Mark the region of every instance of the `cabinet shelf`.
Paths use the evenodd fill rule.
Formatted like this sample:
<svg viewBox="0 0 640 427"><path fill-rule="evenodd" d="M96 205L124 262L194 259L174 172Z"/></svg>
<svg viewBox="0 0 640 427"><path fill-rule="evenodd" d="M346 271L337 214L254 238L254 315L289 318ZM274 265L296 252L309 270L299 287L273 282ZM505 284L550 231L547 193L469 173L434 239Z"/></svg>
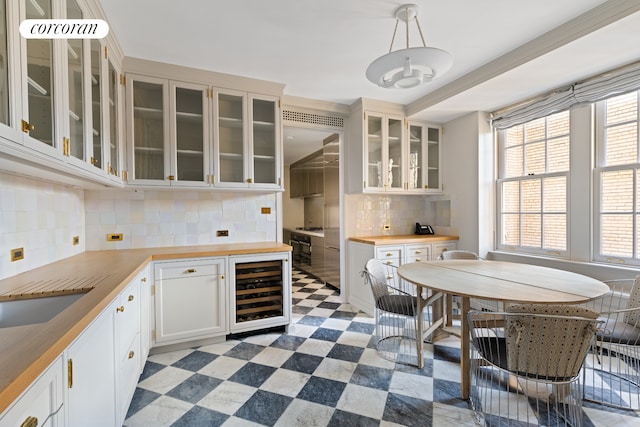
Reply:
<svg viewBox="0 0 640 427"><path fill-rule="evenodd" d="M163 115L163 110L154 108L138 106L134 107L134 116L136 112L140 116L144 118L157 119L161 119Z"/></svg>
<svg viewBox="0 0 640 427"><path fill-rule="evenodd" d="M147 153L153 153L162 154L164 150L162 149L164 148L154 147L147 147L137 146L134 148L136 152Z"/></svg>
<svg viewBox="0 0 640 427"><path fill-rule="evenodd" d="M243 124L243 120L242 119L227 117L218 117L218 120L221 127L230 128L242 128Z"/></svg>
<svg viewBox="0 0 640 427"><path fill-rule="evenodd" d="M220 158L223 159L233 160L242 159L243 155L242 153L222 153L221 151L220 156Z"/></svg>
<svg viewBox="0 0 640 427"><path fill-rule="evenodd" d="M190 156L200 156L200 158L204 154L202 150L190 150L178 149L177 152L179 154Z"/></svg>

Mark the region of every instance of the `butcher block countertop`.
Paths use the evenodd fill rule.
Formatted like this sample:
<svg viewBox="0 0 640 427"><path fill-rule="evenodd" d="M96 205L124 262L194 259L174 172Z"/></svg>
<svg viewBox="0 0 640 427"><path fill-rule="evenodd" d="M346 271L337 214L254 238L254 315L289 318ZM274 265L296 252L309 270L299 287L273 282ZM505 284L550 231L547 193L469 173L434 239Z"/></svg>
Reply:
<svg viewBox="0 0 640 427"><path fill-rule="evenodd" d="M0 281L0 300L19 299L88 292L48 322L22 326L0 328L0 414L4 411L73 341L119 294L149 262L158 260L281 252L291 251L290 245L275 242L257 242L214 245L98 251L89 251Z"/></svg>
<svg viewBox="0 0 640 427"><path fill-rule="evenodd" d="M439 235L435 234L431 235L419 235L411 234L409 235L394 235L376 236L354 237L350 237L349 240L352 241L366 244L377 245L401 244L430 243L444 241L459 240L459 236L445 235Z"/></svg>

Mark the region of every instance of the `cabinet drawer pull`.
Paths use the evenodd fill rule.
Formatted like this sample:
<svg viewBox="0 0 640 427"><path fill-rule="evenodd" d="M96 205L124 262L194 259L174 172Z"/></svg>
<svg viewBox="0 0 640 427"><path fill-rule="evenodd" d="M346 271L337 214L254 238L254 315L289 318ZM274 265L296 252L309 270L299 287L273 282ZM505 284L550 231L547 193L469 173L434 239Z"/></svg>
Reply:
<svg viewBox="0 0 640 427"><path fill-rule="evenodd" d="M36 417L28 416L23 422L20 426L21 427L37 427L38 425L38 418Z"/></svg>
<svg viewBox="0 0 640 427"><path fill-rule="evenodd" d="M224 275L222 275L221 274L220 279L224 279Z"/></svg>
<svg viewBox="0 0 640 427"><path fill-rule="evenodd" d="M421 260L421 258L416 258L416 262L420 262Z"/></svg>
<svg viewBox="0 0 640 427"><path fill-rule="evenodd" d="M415 254L420 254L423 252L421 250L417 250L416 249Z"/></svg>
<svg viewBox="0 0 640 427"><path fill-rule="evenodd" d="M393 253L386 253L388 254L384 255L388 257L393 256Z"/></svg>
<svg viewBox="0 0 640 427"><path fill-rule="evenodd" d="M133 358L135 354L134 351L130 351L128 354L128 359L132 359Z"/></svg>
<svg viewBox="0 0 640 427"><path fill-rule="evenodd" d="M129 295L128 298L128 300L129 302L134 300L134 296L133 295Z"/></svg>
<svg viewBox="0 0 640 427"><path fill-rule="evenodd" d="M389 261L391 260L385 262L387 263L384 264L389 265L393 265L393 261Z"/></svg>
<svg viewBox="0 0 640 427"><path fill-rule="evenodd" d="M196 271L196 269L192 268L190 268L184 271L186 272L184 273L188 274L195 273Z"/></svg>
<svg viewBox="0 0 640 427"><path fill-rule="evenodd" d="M148 278L145 277L141 278L141 282L146 283L147 279Z"/></svg>
<svg viewBox="0 0 640 427"><path fill-rule="evenodd" d="M119 312L124 312L125 308L124 306L120 306L118 307L117 307L116 311Z"/></svg>
<svg viewBox="0 0 640 427"><path fill-rule="evenodd" d="M390 280L394 278L394 276L392 275L387 275L386 278L388 280Z"/></svg>

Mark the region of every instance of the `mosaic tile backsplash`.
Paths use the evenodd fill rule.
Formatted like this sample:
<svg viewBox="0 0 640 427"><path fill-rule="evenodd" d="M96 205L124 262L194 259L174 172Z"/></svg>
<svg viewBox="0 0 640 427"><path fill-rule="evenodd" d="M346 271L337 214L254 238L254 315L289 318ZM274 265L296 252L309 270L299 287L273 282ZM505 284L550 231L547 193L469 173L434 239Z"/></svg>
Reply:
<svg viewBox="0 0 640 427"><path fill-rule="evenodd" d="M175 191L103 190L101 191L86 191L85 196L85 212L86 218L87 250L99 250L228 243L276 240L276 194L263 194L199 191L181 190ZM113 233L122 233L125 238L121 241L107 241L106 236ZM216 237L216 230L229 230L229 237ZM263 206L272 209L270 214L261 214Z"/></svg>
<svg viewBox="0 0 640 427"><path fill-rule="evenodd" d="M56 184L34 180L0 172L0 279L9 277L85 251L85 226L84 191ZM16 248L24 248L24 259L11 262L10 251ZM73 245L73 236L79 236L79 244Z"/></svg>

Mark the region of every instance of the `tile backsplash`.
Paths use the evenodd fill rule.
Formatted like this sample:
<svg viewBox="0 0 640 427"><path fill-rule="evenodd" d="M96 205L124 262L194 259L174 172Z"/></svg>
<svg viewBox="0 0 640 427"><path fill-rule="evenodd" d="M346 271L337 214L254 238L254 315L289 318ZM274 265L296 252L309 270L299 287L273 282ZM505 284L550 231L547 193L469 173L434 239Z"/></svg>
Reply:
<svg viewBox="0 0 640 427"><path fill-rule="evenodd" d="M258 241L275 241L277 236L276 223L276 194L261 194L181 190L177 191L147 191L126 189L128 190L117 190L87 191L85 195L87 250L98 250L212 244ZM123 241L107 241L106 235L114 233L123 234ZM229 237L216 237L216 230L228 230ZM271 214L261 214L262 207L270 208Z"/></svg>
<svg viewBox="0 0 640 427"><path fill-rule="evenodd" d="M276 193L251 193L196 191L181 189L177 191L147 191L126 189L85 190L0 172L0 280L86 251L151 247L195 245L277 240ZM11 249L24 248L24 260L11 261ZM107 241L107 234L123 234L123 241ZM217 230L228 230L228 237L216 237ZM260 208L270 208L270 213L262 214ZM73 239L77 235L80 243L73 245Z"/></svg>
<svg viewBox="0 0 640 427"><path fill-rule="evenodd" d="M350 213L345 215L346 236L372 236L413 234L416 222L432 225L437 234L456 234L450 225L450 200L443 196L372 195L364 194L345 194L345 212ZM383 229L385 225L391 226L388 230Z"/></svg>
<svg viewBox="0 0 640 427"><path fill-rule="evenodd" d="M0 172L0 280L82 252L85 250L85 227L84 190L69 187L57 184L35 180ZM24 260L11 261L10 252L16 248L24 248ZM73 245L73 236L79 236L79 244Z"/></svg>

